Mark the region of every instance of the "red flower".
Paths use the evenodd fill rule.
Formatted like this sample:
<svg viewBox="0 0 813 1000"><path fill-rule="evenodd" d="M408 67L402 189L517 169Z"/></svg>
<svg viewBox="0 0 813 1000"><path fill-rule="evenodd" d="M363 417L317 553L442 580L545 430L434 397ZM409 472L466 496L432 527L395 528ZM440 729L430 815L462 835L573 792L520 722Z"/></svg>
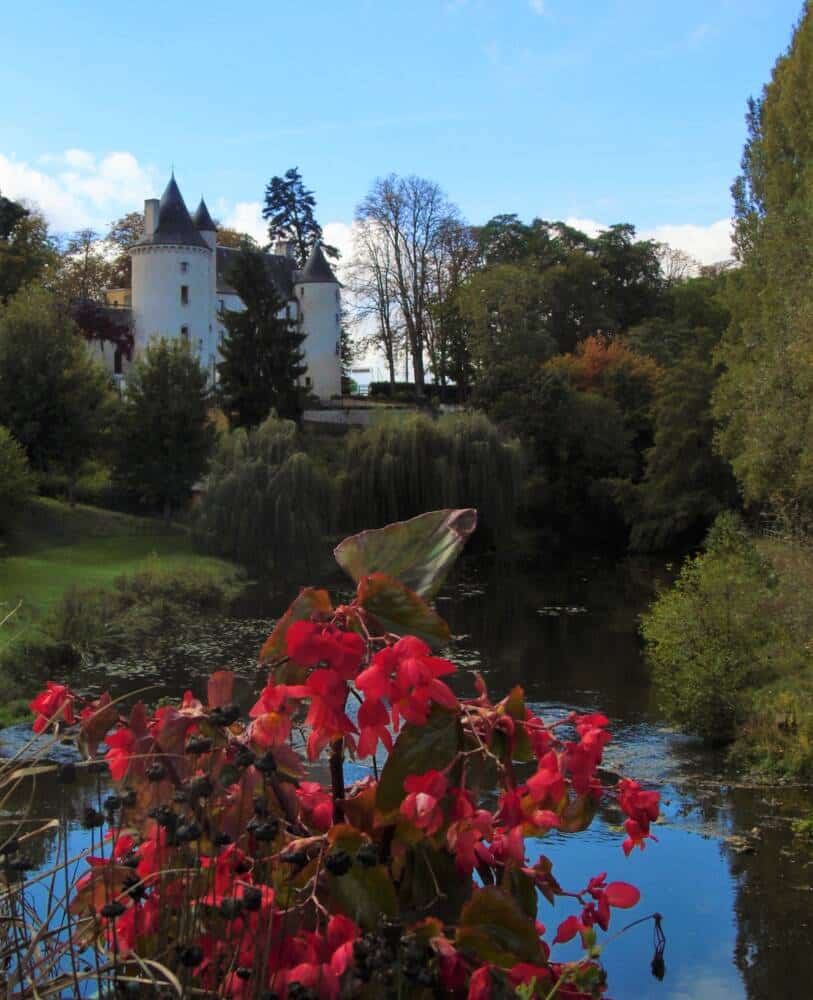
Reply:
<svg viewBox="0 0 813 1000"><path fill-rule="evenodd" d="M576 935L584 929L584 926L578 917L571 915L564 920L558 927L556 936L553 941L554 944L562 943L566 943L573 939Z"/></svg>
<svg viewBox="0 0 813 1000"><path fill-rule="evenodd" d="M288 655L295 663L305 667L314 667L323 662L344 680L350 680L355 677L364 655L365 647L364 642L358 634L341 630L332 625L303 621L299 621L290 626L286 633L286 646Z"/></svg>
<svg viewBox="0 0 813 1000"><path fill-rule="evenodd" d="M360 736L357 751L359 757L374 756L379 739L388 751L392 751L393 745L392 737L388 729L389 721L389 716L383 702L367 697L359 708L358 717L358 723L360 730Z"/></svg>
<svg viewBox="0 0 813 1000"><path fill-rule="evenodd" d="M490 966L485 965L475 971L471 977L469 984L469 990L467 996L467 1000L491 1000L492 995Z"/></svg>
<svg viewBox="0 0 813 1000"><path fill-rule="evenodd" d="M51 722L63 721L68 725L72 725L75 721L73 706L75 696L67 686L48 681L46 689L30 702L29 708L37 715L33 724L33 731L38 734L44 731Z"/></svg>
<svg viewBox="0 0 813 1000"><path fill-rule="evenodd" d="M296 790L297 797L304 812L308 814L312 825L318 830L325 832L331 827L333 820L333 806L331 796L323 790L319 783L303 781Z"/></svg>
<svg viewBox="0 0 813 1000"><path fill-rule="evenodd" d="M136 740L135 735L129 727L123 726L114 732L107 735L105 741L108 747L105 757L108 763L113 781L121 781L126 776Z"/></svg>
<svg viewBox="0 0 813 1000"><path fill-rule="evenodd" d="M304 688L311 700L309 711L305 721L311 728L307 749L309 759L314 760L328 743L348 736L358 731L344 711L348 692L348 685L334 670L318 669L311 673Z"/></svg>
<svg viewBox="0 0 813 1000"><path fill-rule="evenodd" d="M627 836L622 846L625 854L629 855L636 845L643 851L646 839L657 840L650 832L650 823L658 817L660 795L656 792L643 790L638 782L628 779L622 779L618 784L619 804L629 818L624 823Z"/></svg>
<svg viewBox="0 0 813 1000"><path fill-rule="evenodd" d="M527 781L527 789L533 800L537 805L541 806L546 804L555 809L561 802L566 793L566 785L560 770L559 760L555 752L551 750L543 756L539 762L537 772Z"/></svg>
<svg viewBox="0 0 813 1000"><path fill-rule="evenodd" d="M288 741L292 725L291 717L295 707L292 700L305 694L305 688L298 686L276 685L270 680L248 715L255 720L251 725L250 738L263 748L282 745Z"/></svg>
<svg viewBox="0 0 813 1000"><path fill-rule="evenodd" d="M401 804L400 812L417 827L423 830L427 836L431 836L438 831L445 821L441 803L447 789L447 780L444 775L434 769L423 774L410 776L403 782L408 795Z"/></svg>

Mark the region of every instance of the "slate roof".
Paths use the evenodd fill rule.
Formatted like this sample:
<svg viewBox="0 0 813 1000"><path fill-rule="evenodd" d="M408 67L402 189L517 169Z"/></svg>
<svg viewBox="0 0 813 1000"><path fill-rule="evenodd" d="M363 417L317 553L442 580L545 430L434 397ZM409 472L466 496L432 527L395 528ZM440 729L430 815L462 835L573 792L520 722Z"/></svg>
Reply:
<svg viewBox="0 0 813 1000"><path fill-rule="evenodd" d="M216 231L216 226L211 217L207 207L203 198L201 198L198 208L197 208L192 220L194 224L199 231Z"/></svg>
<svg viewBox="0 0 813 1000"><path fill-rule="evenodd" d="M265 265L283 302L293 298L294 282L297 276L296 263L293 259L286 256L271 254L264 254ZM236 256L240 253L239 249L229 247L217 246L216 266L217 270L217 293L222 294L237 294L236 290L228 283L227 274L229 269Z"/></svg>
<svg viewBox="0 0 813 1000"><path fill-rule="evenodd" d="M297 279L299 283L332 283L339 284L323 252L320 244L316 242L303 269Z"/></svg>
<svg viewBox="0 0 813 1000"><path fill-rule="evenodd" d="M158 215L158 223L155 233L150 237L143 237L135 246L163 245L175 245L199 247L209 249L192 220L176 182L173 174L160 200Z"/></svg>

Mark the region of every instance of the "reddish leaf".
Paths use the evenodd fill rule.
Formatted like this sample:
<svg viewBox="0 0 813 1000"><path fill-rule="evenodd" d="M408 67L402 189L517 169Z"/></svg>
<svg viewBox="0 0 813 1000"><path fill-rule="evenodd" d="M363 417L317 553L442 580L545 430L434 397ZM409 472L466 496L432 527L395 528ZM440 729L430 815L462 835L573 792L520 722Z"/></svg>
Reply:
<svg viewBox="0 0 813 1000"><path fill-rule="evenodd" d="M118 720L118 712L116 706L112 702L110 694L105 692L82 713L80 719L80 728L81 740L88 757L95 756L98 746Z"/></svg>
<svg viewBox="0 0 813 1000"><path fill-rule="evenodd" d="M259 656L259 662L265 663L285 654L285 636L289 627L296 621L308 620L315 614L329 614L332 610L332 604L328 591L309 587L302 589L285 614L277 623L271 634L262 647Z"/></svg>
<svg viewBox="0 0 813 1000"><path fill-rule="evenodd" d="M544 957L534 920L523 912L516 900L501 889L493 886L476 891L470 900L463 908L456 936L456 942L459 949L472 953L485 962L489 962L504 968L510 968L518 962L543 963Z"/></svg>
<svg viewBox="0 0 813 1000"><path fill-rule="evenodd" d="M553 942L554 944L561 943L566 943L573 939L582 929L582 924L577 916L571 915L560 924Z"/></svg>
<svg viewBox="0 0 813 1000"><path fill-rule="evenodd" d="M209 709L225 706L233 701L234 671L221 670L213 673L208 680L207 689L207 700Z"/></svg>
<svg viewBox="0 0 813 1000"><path fill-rule="evenodd" d="M450 632L447 623L415 593L397 580L382 573L375 573L362 578L358 586L357 597L359 603L379 626L381 632L416 636L435 648L442 647L450 640Z"/></svg>
<svg viewBox="0 0 813 1000"><path fill-rule="evenodd" d="M640 891L633 885L620 881L610 882L606 887L605 892L606 898L611 907L621 908L626 909L634 906L640 901Z"/></svg>

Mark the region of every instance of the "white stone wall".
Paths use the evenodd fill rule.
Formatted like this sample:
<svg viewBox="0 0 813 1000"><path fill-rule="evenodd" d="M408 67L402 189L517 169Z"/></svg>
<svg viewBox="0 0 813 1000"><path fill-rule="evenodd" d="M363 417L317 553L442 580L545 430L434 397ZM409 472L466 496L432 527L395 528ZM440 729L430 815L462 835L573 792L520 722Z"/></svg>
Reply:
<svg viewBox="0 0 813 1000"><path fill-rule="evenodd" d="M205 368L210 369L216 355L217 341L213 309L214 279L212 272L212 250L192 247L146 246L133 248L132 254L132 304L136 352L141 352L152 337L181 338L183 327L187 327L189 342ZM183 305L181 295L182 286L188 287L188 303Z"/></svg>
<svg viewBox="0 0 813 1000"><path fill-rule="evenodd" d="M311 379L310 390L323 401L341 395L341 370L338 350L340 330L340 310L339 285L332 283L306 283L296 286L295 292L301 312L303 331L308 335L303 345L308 371L306 377Z"/></svg>

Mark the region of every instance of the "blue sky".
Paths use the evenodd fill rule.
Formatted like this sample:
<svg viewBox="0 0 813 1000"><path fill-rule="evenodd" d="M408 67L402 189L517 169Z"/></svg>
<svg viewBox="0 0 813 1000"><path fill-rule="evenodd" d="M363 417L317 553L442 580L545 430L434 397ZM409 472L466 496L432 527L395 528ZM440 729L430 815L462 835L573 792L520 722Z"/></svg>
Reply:
<svg viewBox="0 0 813 1000"><path fill-rule="evenodd" d="M802 0L365 0L142 2L127 0L6 0L1 7L5 57L0 62L0 190L39 201L57 229L103 224L163 188L172 164L189 203L204 192L213 211L226 221L257 228L257 208L268 177L296 164L316 194L321 222L347 225L374 176L391 172L420 174L438 181L470 220L478 223L501 211L603 224L631 220L641 231L695 243L706 255L718 252L743 141L745 100L766 82L776 58L787 46Z"/></svg>

